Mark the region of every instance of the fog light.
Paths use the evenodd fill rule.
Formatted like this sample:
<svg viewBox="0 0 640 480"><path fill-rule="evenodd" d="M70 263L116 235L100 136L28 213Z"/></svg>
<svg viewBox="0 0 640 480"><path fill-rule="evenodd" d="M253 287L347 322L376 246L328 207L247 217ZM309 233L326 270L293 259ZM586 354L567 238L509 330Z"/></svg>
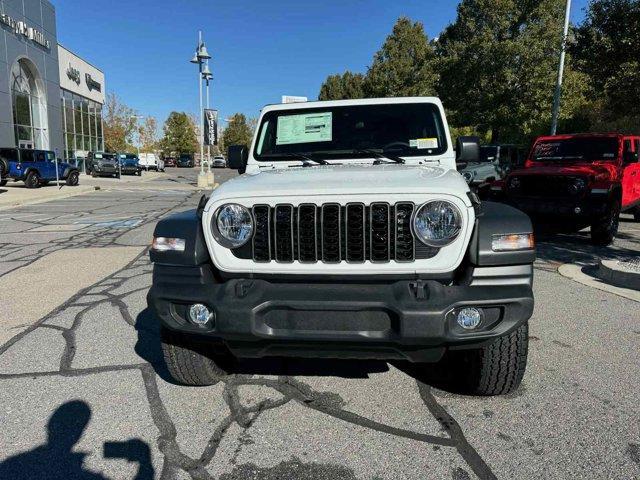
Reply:
<svg viewBox="0 0 640 480"><path fill-rule="evenodd" d="M201 304L193 304L189 309L189 318L191 322L199 326L204 326L210 321L214 318L214 313L208 309L205 305Z"/></svg>
<svg viewBox="0 0 640 480"><path fill-rule="evenodd" d="M460 310L457 314L457 323L463 328L469 330L474 329L480 325L482 318L481 312L477 308L469 307Z"/></svg>
<svg viewBox="0 0 640 480"><path fill-rule="evenodd" d="M581 207L576 207L575 206L574 211L576 214L580 214L582 210L581 211Z"/></svg>

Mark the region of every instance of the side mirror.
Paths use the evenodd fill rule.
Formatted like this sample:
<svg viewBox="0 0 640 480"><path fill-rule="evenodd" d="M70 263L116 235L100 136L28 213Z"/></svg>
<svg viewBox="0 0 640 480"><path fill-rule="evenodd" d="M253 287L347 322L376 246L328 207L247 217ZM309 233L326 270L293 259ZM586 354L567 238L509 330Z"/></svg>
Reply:
<svg viewBox="0 0 640 480"><path fill-rule="evenodd" d="M228 168L232 169L237 170L242 174L246 171L246 167L248 160L248 148L244 145L233 145L228 147L227 156L227 164Z"/></svg>
<svg viewBox="0 0 640 480"><path fill-rule="evenodd" d="M456 147L456 164L459 169L463 169L470 163L479 162L480 156L480 151L479 138L474 136L461 136L457 138Z"/></svg>

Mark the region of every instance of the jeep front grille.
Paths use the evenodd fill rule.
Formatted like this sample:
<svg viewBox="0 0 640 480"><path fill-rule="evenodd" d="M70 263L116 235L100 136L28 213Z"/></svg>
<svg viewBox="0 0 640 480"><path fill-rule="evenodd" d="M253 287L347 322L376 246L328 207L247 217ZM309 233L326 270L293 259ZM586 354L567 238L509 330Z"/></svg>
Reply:
<svg viewBox="0 0 640 480"><path fill-rule="evenodd" d="M278 262L290 263L297 260L302 263L338 263L344 261L354 263L368 261L381 263L391 261L406 262L432 257L438 252L438 248L432 248L415 241L411 229L411 219L415 206L410 202L401 202L394 205L379 202L368 205L357 203L342 204L328 203L319 206L312 204L302 204L298 206L279 204L275 206L255 205L252 210L255 228L250 251L239 249L233 253L242 258L251 258L256 262L268 262L274 260Z"/></svg>

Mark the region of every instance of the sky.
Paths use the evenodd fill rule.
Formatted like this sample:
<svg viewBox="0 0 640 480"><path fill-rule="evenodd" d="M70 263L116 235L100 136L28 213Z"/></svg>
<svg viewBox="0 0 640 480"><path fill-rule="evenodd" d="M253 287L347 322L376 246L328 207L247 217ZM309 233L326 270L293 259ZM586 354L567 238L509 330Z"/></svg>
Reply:
<svg viewBox="0 0 640 480"><path fill-rule="evenodd" d="M209 66L214 76L210 89L212 108L218 108L223 119L237 111L254 118L265 104L280 102L281 95L298 95L316 99L321 84L327 75L347 70L364 72L399 16L405 15L424 24L429 39L435 37L455 19L457 2L453 0L327 0L305 2L298 0L245 0L223 1L188 0L106 0L95 2L83 0L52 0L56 8L58 42L105 72L107 93L115 93L140 115L152 115L162 124L171 111L198 112L197 66L189 63L196 46L198 30L202 30L208 51L212 56ZM583 17L588 0L573 0L572 21L579 22Z"/></svg>

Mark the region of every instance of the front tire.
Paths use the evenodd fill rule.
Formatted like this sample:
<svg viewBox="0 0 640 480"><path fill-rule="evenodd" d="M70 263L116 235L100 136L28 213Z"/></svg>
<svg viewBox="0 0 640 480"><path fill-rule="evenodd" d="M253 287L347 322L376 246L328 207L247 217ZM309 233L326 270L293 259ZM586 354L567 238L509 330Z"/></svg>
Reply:
<svg viewBox="0 0 640 480"><path fill-rule="evenodd" d="M77 186L79 182L79 172L75 171L71 171L73 172L70 172L66 180L66 185L69 186Z"/></svg>
<svg viewBox="0 0 640 480"><path fill-rule="evenodd" d="M26 188L32 189L41 187L40 186L40 177L38 173L34 171L30 171L24 181Z"/></svg>
<svg viewBox="0 0 640 480"><path fill-rule="evenodd" d="M503 395L511 393L518 388L522 380L526 369L528 350L528 321L510 333L495 339L481 348L454 352L454 369L453 376L457 389L469 394L485 396Z"/></svg>
<svg viewBox="0 0 640 480"><path fill-rule="evenodd" d="M608 207L605 215L600 219L594 222L591 226L591 236L592 244L599 246L607 246L612 244L617 234L619 225L620 205L619 201L612 201Z"/></svg>
<svg viewBox="0 0 640 480"><path fill-rule="evenodd" d="M167 367L171 377L179 383L186 385L197 386L204 386L216 384L222 377L226 376L225 370L211 356L203 354L203 348L196 343L180 335L162 328L161 337L163 356Z"/></svg>

